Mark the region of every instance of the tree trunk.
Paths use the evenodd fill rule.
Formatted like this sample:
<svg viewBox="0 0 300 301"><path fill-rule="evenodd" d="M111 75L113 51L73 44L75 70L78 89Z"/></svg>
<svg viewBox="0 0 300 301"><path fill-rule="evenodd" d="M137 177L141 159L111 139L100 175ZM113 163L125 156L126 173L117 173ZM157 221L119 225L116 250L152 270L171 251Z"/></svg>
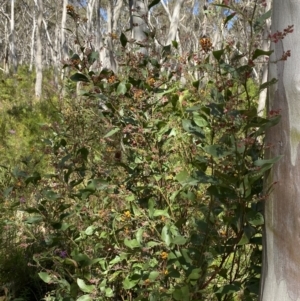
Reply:
<svg viewBox="0 0 300 301"><path fill-rule="evenodd" d="M61 59L62 61L67 60L68 56L68 49L65 35L65 31L67 18L67 10L68 0L64 0L63 3L62 17L61 24L61 33L60 37L61 52L60 50ZM62 70L61 78L63 81L65 73L65 69Z"/></svg>
<svg viewBox="0 0 300 301"><path fill-rule="evenodd" d="M123 5L124 0L117 0L116 4L110 1L107 6L107 32L110 34L107 34L105 40L105 44L103 43L102 38L101 27L99 23L100 19L99 11L98 9L97 33L98 39L97 46L101 50L99 51L100 55L101 67L109 69L116 73L118 69L118 65L116 59L115 59L113 50L114 50L113 40L112 36L116 33L117 25L119 20L120 14L121 9Z"/></svg>
<svg viewBox="0 0 300 301"><path fill-rule="evenodd" d="M18 72L17 71L17 58L15 48L15 8L14 10L15 4L15 0L11 0L11 8L10 27L10 53L13 70L14 73Z"/></svg>
<svg viewBox="0 0 300 301"><path fill-rule="evenodd" d="M130 26L132 34L132 38L136 40L139 44L145 46L143 47L141 46L138 51L144 55L148 55L148 41L146 33L150 33L149 32L148 26L146 22L148 17L148 1L146 0L131 0L129 1L130 11Z"/></svg>
<svg viewBox="0 0 300 301"><path fill-rule="evenodd" d="M33 12L32 27L31 43L30 52L30 56L29 71L31 72L33 68L34 51L35 41L36 24L35 11Z"/></svg>
<svg viewBox="0 0 300 301"><path fill-rule="evenodd" d="M281 120L279 124L269 130L266 134L266 143L270 145L267 154L270 159L282 155L282 159L274 166L266 180L268 186L277 181L265 204L265 226L263 268L261 286L261 292L260 301L295 301L300 300L300 258L299 254L300 246L300 156L300 124L299 120L300 112L300 71L297 67L300 57L300 41L298 37L300 33L300 2L293 0L273 0L272 33L281 32L290 25L294 25L294 33L287 36L283 39L274 44L274 52L271 57L271 61L280 60L284 52L291 50L291 57L285 62L281 60L270 65L269 78L277 77L278 83L270 88L268 110L281 110Z"/></svg>
<svg viewBox="0 0 300 301"><path fill-rule="evenodd" d="M4 22L4 35L5 43L4 52L3 69L5 74L9 74L9 36L8 23L10 20L7 14L4 14L5 18L6 17Z"/></svg>
<svg viewBox="0 0 300 301"><path fill-rule="evenodd" d="M267 89L265 89L260 92L259 96L258 105L258 115L263 117L265 108L267 95ZM267 51L269 50L270 45L268 37L270 33L270 20L266 20L265 28L264 29L263 36L264 40L262 44L262 50ZM262 73L261 84L267 82L268 78L268 65L266 64L264 65ZM271 6L271 0L267 0L266 12L270 10Z"/></svg>
<svg viewBox="0 0 300 301"><path fill-rule="evenodd" d="M41 35L43 16L43 0L39 0L37 1L38 9L38 14L37 21L36 34L37 32L36 39L36 75L35 90L35 94L38 100L39 99L40 99L42 92L42 80L43 76L42 69L42 39Z"/></svg>

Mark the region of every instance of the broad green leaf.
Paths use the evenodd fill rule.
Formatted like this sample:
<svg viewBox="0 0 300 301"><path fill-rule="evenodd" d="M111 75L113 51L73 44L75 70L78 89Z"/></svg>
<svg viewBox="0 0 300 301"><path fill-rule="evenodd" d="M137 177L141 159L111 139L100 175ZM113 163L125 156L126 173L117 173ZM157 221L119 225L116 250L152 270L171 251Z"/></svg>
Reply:
<svg viewBox="0 0 300 301"><path fill-rule="evenodd" d="M36 224L42 221L43 219L43 217L41 216L30 216L32 217L28 217L25 222L29 224Z"/></svg>
<svg viewBox="0 0 300 301"><path fill-rule="evenodd" d="M95 285L88 285L84 282L85 281L79 278L77 278L77 283L79 287L81 290L82 291L86 293L89 293L93 292L94 288L95 290Z"/></svg>
<svg viewBox="0 0 300 301"><path fill-rule="evenodd" d="M120 40L122 47L126 47L128 41L126 36L122 31L120 38Z"/></svg>
<svg viewBox="0 0 300 301"><path fill-rule="evenodd" d="M200 80L196 80L198 81L193 81L192 83L193 87L197 88L198 90L199 86Z"/></svg>
<svg viewBox="0 0 300 301"><path fill-rule="evenodd" d="M261 245L263 244L262 240L262 236L255 236L251 238L250 241L251 244Z"/></svg>
<svg viewBox="0 0 300 301"><path fill-rule="evenodd" d="M156 278L160 275L160 272L156 271L152 271L152 273L151 271L148 277L149 279L153 281L157 279Z"/></svg>
<svg viewBox="0 0 300 301"><path fill-rule="evenodd" d="M75 53L69 58L72 60L80 60L80 56L76 53Z"/></svg>
<svg viewBox="0 0 300 301"><path fill-rule="evenodd" d="M111 136L120 131L120 128L116 127L118 128L115 128L109 131L103 138L107 138Z"/></svg>
<svg viewBox="0 0 300 301"><path fill-rule="evenodd" d="M85 230L85 234L88 235L92 235L94 232L96 228L95 226L90 226Z"/></svg>
<svg viewBox="0 0 300 301"><path fill-rule="evenodd" d="M258 18L257 21L262 22L260 21L264 21L270 18L271 16L272 11L271 9L269 10Z"/></svg>
<svg viewBox="0 0 300 301"><path fill-rule="evenodd" d="M190 301L190 297L189 288L187 285L180 288L176 288L173 293L172 295L175 300L178 301Z"/></svg>
<svg viewBox="0 0 300 301"><path fill-rule="evenodd" d="M194 134L194 135L203 139L205 138L205 135L203 129L197 125L196 124L195 122L187 119L183 119L185 120L182 120L182 125L185 131L187 131L189 133Z"/></svg>
<svg viewBox="0 0 300 301"><path fill-rule="evenodd" d="M176 175L176 180L180 182L185 182L187 178L191 177L190 176L189 172L186 170L184 170L182 171Z"/></svg>
<svg viewBox="0 0 300 301"><path fill-rule="evenodd" d="M174 237L172 241L173 244L182 245L184 245L187 241L187 239L182 236L178 235L179 236Z"/></svg>
<svg viewBox="0 0 300 301"><path fill-rule="evenodd" d="M74 74L69 78L73 81L76 82L89 82L89 80L84 74L80 73L76 73Z"/></svg>
<svg viewBox="0 0 300 301"><path fill-rule="evenodd" d="M111 266L116 264L122 261L122 258L119 256L117 256L109 262L110 267Z"/></svg>
<svg viewBox="0 0 300 301"><path fill-rule="evenodd" d="M52 278L50 277L48 273L44 272L40 272L39 274L38 272L39 277L46 283L48 284L52 282Z"/></svg>
<svg viewBox="0 0 300 301"><path fill-rule="evenodd" d="M247 237L249 241L250 241L250 240L256 233L256 229L252 226L248 224L248 225L245 226L243 230L244 230L244 233Z"/></svg>
<svg viewBox="0 0 300 301"><path fill-rule="evenodd" d="M262 214L258 212L256 213L252 212L254 213L250 215L247 215L248 222L252 225L255 226L259 226L264 224L264 218Z"/></svg>
<svg viewBox="0 0 300 301"><path fill-rule="evenodd" d="M166 243L167 247L168 246L171 244L172 240L169 229L170 228L166 225L165 225L162 230L161 235L162 240Z"/></svg>
<svg viewBox="0 0 300 301"><path fill-rule="evenodd" d="M176 180L181 183L180 184L184 185L185 184L190 185L194 186L192 185L197 185L198 183L198 181L190 176L189 173L185 170L184 170L182 171L178 174L176 176Z"/></svg>
<svg viewBox="0 0 300 301"><path fill-rule="evenodd" d="M168 213L168 209L163 210L157 209L155 211L154 209L153 217L162 216L164 216L170 218L169 214Z"/></svg>
<svg viewBox="0 0 300 301"><path fill-rule="evenodd" d="M93 64L97 59L98 61L99 56L99 52L97 51L92 51L88 56L88 60L90 64Z"/></svg>
<svg viewBox="0 0 300 301"><path fill-rule="evenodd" d="M35 171L33 174L33 175L30 176L25 179L25 183L27 184L31 183L33 184L37 184L41 179L40 173L39 173Z"/></svg>
<svg viewBox="0 0 300 301"><path fill-rule="evenodd" d="M190 251L187 249L182 249L180 250L183 257L186 263L191 265L193 262L193 261L190 257Z"/></svg>
<svg viewBox="0 0 300 301"><path fill-rule="evenodd" d="M240 246L240 245L244 245L249 243L249 239L245 233L244 232L240 240L237 245Z"/></svg>
<svg viewBox="0 0 300 301"><path fill-rule="evenodd" d="M274 78L272 79L271 80L264 83L259 86L259 90L262 90L269 87L270 86L276 84L278 80Z"/></svg>
<svg viewBox="0 0 300 301"><path fill-rule="evenodd" d="M150 242L147 242L147 247L152 248L150 247L154 247L160 245L160 243L152 241L148 241Z"/></svg>
<svg viewBox="0 0 300 301"><path fill-rule="evenodd" d="M246 198L250 196L252 188L251 185L251 181L249 181L249 179L248 175L246 175L243 180L242 183L241 183L239 188L242 193L243 197Z"/></svg>
<svg viewBox="0 0 300 301"><path fill-rule="evenodd" d="M75 261L79 264L80 264L81 267L86 267L91 265L96 262L95 261L90 259L87 255L82 253L78 253L77 251L73 251L71 254L71 255Z"/></svg>
<svg viewBox="0 0 300 301"><path fill-rule="evenodd" d="M160 65L157 59L151 58L150 61L151 64L155 67L159 68L160 66Z"/></svg>
<svg viewBox="0 0 300 301"><path fill-rule="evenodd" d="M222 55L224 54L225 50L226 49L220 49L222 50L217 50L212 52L213 54L213 55L217 61L220 61Z"/></svg>
<svg viewBox="0 0 300 301"><path fill-rule="evenodd" d="M109 287L105 289L105 296L110 298L111 297L115 296L114 295L114 291L110 288Z"/></svg>
<svg viewBox="0 0 300 301"><path fill-rule="evenodd" d="M92 298L88 295L83 295L77 299L75 300L78 301L91 301L94 299Z"/></svg>
<svg viewBox="0 0 300 301"><path fill-rule="evenodd" d="M148 207L149 217L152 218L154 213L155 201L153 198L150 198L148 201Z"/></svg>
<svg viewBox="0 0 300 301"><path fill-rule="evenodd" d="M236 285L230 284L226 284L228 285L225 285L219 289L216 293L217 294L221 294L222 296L233 293L238 292L240 289L240 287Z"/></svg>
<svg viewBox="0 0 300 301"><path fill-rule="evenodd" d="M143 240L143 238L144 228L139 228L137 232L136 233L136 239L139 244L141 244Z"/></svg>
<svg viewBox="0 0 300 301"><path fill-rule="evenodd" d="M153 0L148 6L148 10L150 10L153 6L157 5L160 1L161 0Z"/></svg>
<svg viewBox="0 0 300 301"><path fill-rule="evenodd" d="M253 60L254 60L260 56L270 56L273 52L273 50L267 51L262 50L260 49L256 49L253 54L252 59Z"/></svg>
<svg viewBox="0 0 300 301"><path fill-rule="evenodd" d="M271 17L271 9L265 13L259 17L259 18L254 21L254 25L253 26L256 33L258 31L261 30L264 25L266 20Z"/></svg>
<svg viewBox="0 0 300 301"><path fill-rule="evenodd" d="M122 82L120 82L117 88L117 91L116 91L118 95L123 95L127 92L127 88L126 83Z"/></svg>
<svg viewBox="0 0 300 301"><path fill-rule="evenodd" d="M169 137L175 137L177 135L176 130L175 128L172 128L168 136Z"/></svg>
<svg viewBox="0 0 300 301"><path fill-rule="evenodd" d="M98 287L102 293L104 291L107 285L107 279L103 279L99 285Z"/></svg>
<svg viewBox="0 0 300 301"><path fill-rule="evenodd" d="M130 240L126 238L124 240L124 244L128 247L132 249L135 248L141 247L140 243L135 239Z"/></svg>
<svg viewBox="0 0 300 301"><path fill-rule="evenodd" d="M3 194L4 198L7 198L12 191L13 191L14 187L10 187L6 189L3 191Z"/></svg>
<svg viewBox="0 0 300 301"><path fill-rule="evenodd" d="M198 170L200 171L195 172L193 176L194 176L194 179L198 182L196 183L200 183L207 184L207 183L216 184L218 183L217 179L212 176L206 175L204 171Z"/></svg>
<svg viewBox="0 0 300 301"><path fill-rule="evenodd" d="M197 126L201 127L205 127L209 124L208 123L203 117L195 115L193 118L194 121Z"/></svg>
<svg viewBox="0 0 300 301"><path fill-rule="evenodd" d="M279 161L283 156L284 155L280 155L280 156L275 157L271 159L259 159L254 162L254 165L257 166L261 167L265 165L273 164Z"/></svg>
<svg viewBox="0 0 300 301"><path fill-rule="evenodd" d="M136 281L131 280L128 275L124 280L122 284L123 284L123 288L126 290L128 290L132 288L137 285L138 280Z"/></svg>
<svg viewBox="0 0 300 301"><path fill-rule="evenodd" d="M201 270L201 268L194 268L196 269L192 269L188 276L188 280L196 280L200 278Z"/></svg>
<svg viewBox="0 0 300 301"><path fill-rule="evenodd" d="M52 201L57 200L62 198L63 197L59 194L51 190L44 190L46 191L42 191L44 192L42 193L45 198Z"/></svg>
<svg viewBox="0 0 300 301"><path fill-rule="evenodd" d="M172 44L175 49L179 48L178 47L178 42L174 40L173 42L172 40Z"/></svg>
<svg viewBox="0 0 300 301"><path fill-rule="evenodd" d="M209 145L204 147L203 146L203 150L207 153L213 156L214 157L218 158L222 158L231 154L233 154L233 152L232 150L224 149L225 148L221 145Z"/></svg>
<svg viewBox="0 0 300 301"><path fill-rule="evenodd" d="M68 258L65 258L63 262L68 265L72 265L76 268L78 268L78 265L76 261L72 259Z"/></svg>
<svg viewBox="0 0 300 301"><path fill-rule="evenodd" d="M132 212L133 212L135 217L137 217L141 215L141 211L139 207L133 202L132 202L135 198L135 196L134 195L132 195L128 197L132 197L130 198L132 199L126 198L126 200L131 202L131 204Z"/></svg>
<svg viewBox="0 0 300 301"><path fill-rule="evenodd" d="M28 213L39 213L40 212L37 208L29 207L22 210Z"/></svg>
<svg viewBox="0 0 300 301"><path fill-rule="evenodd" d="M224 27L236 14L236 12L234 12L232 13L226 17L225 21L224 22Z"/></svg>
<svg viewBox="0 0 300 301"><path fill-rule="evenodd" d="M171 45L165 45L167 46L163 46L162 52L162 56L165 58L169 55L171 54Z"/></svg>

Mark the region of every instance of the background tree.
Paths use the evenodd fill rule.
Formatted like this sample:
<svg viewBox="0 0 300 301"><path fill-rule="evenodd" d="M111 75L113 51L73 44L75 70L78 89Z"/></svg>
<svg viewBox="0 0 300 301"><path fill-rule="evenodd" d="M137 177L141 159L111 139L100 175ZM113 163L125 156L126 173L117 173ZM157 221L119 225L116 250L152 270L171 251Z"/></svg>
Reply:
<svg viewBox="0 0 300 301"><path fill-rule="evenodd" d="M36 56L35 54L36 62L35 63L36 71L35 94L38 100L39 99L40 99L42 92L43 67L43 59L42 54L43 56L42 49L42 34L43 14L43 0L36 0L37 17L36 38Z"/></svg>

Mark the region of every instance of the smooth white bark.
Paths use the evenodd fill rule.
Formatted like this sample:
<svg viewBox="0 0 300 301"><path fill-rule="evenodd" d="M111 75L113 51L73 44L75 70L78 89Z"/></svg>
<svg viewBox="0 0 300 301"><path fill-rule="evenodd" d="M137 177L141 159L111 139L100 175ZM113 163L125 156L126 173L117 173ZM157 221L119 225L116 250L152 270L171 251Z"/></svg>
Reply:
<svg viewBox="0 0 300 301"><path fill-rule="evenodd" d="M116 73L118 69L118 65L116 60L114 56L114 45L112 35L116 33L117 28L121 10L124 0L119 0L114 4L112 0L108 3L107 10L107 33L104 43L103 42L101 31L101 26L99 26L103 24L98 24L97 34L98 38L99 48L101 67L112 70ZM100 16L98 16L98 23L100 20Z"/></svg>
<svg viewBox="0 0 300 301"><path fill-rule="evenodd" d="M18 72L17 71L17 59L15 45L15 5L15 0L11 0L11 7L10 26L10 53L13 70L14 73Z"/></svg>
<svg viewBox="0 0 300 301"><path fill-rule="evenodd" d="M130 9L130 18L132 38L141 45L138 51L144 55L148 55L147 37L146 33L150 32L147 24L148 14L148 1L146 0L131 0L129 1Z"/></svg>
<svg viewBox="0 0 300 301"><path fill-rule="evenodd" d="M269 18L266 22L264 29L263 36L262 50L267 51L269 50L270 46L269 40L268 37L270 33L271 20ZM265 89L260 92L259 96L258 105L258 114L259 116L263 116L266 103L267 93L267 89ZM262 73L261 84L267 82L268 78L268 66L266 63L263 68ZM271 6L271 0L267 0L266 12L270 10Z"/></svg>
<svg viewBox="0 0 300 301"><path fill-rule="evenodd" d="M31 43L30 52L30 56L29 71L31 72L33 68L34 55L35 39L36 26L36 22L35 11L33 13L32 26Z"/></svg>
<svg viewBox="0 0 300 301"><path fill-rule="evenodd" d="M35 93L37 99L40 99L42 92L42 85L43 73L42 69L43 65L42 60L42 32L43 10L43 0L37 0L37 4L38 14L37 18L36 37L36 55L35 60L36 72Z"/></svg>
<svg viewBox="0 0 300 301"><path fill-rule="evenodd" d="M61 58L62 60L66 60L68 57L68 49L67 45L65 32L67 16L67 10L68 0L64 0L63 3L62 17L61 24L61 37L60 41L61 45Z"/></svg>
<svg viewBox="0 0 300 301"><path fill-rule="evenodd" d="M265 204L265 221L264 256L261 289L261 301L300 301L300 258L299 254L300 246L300 170L300 124L299 120L300 112L300 70L299 66L300 56L300 41L298 37L300 33L300 2L295 0L273 0L272 33L284 30L289 25L294 25L294 33L289 35L283 40L277 42L274 46L274 53L271 57L272 61L280 59L285 51L291 50L292 57L285 62L281 61L270 65L270 78L277 77L278 83L270 89L268 110L281 110L281 123L267 131L266 142L271 145L267 154L271 158L282 155L282 159L275 165L267 179L269 185L274 182L278 182L271 193Z"/></svg>
<svg viewBox="0 0 300 301"><path fill-rule="evenodd" d="M9 34L8 23L10 22L10 18L8 14L4 11L3 6L0 10L1 15L4 16L4 49L3 66L3 70L5 74L8 74L9 72Z"/></svg>

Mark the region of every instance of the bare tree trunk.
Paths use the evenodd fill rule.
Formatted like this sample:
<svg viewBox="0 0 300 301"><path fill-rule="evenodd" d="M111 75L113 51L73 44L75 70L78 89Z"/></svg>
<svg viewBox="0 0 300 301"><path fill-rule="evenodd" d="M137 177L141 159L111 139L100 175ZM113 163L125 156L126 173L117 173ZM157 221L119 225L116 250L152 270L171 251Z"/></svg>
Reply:
<svg viewBox="0 0 300 301"><path fill-rule="evenodd" d="M178 32L180 12L182 5L184 2L184 0L177 0L176 5L175 5L171 19L171 21L168 36L166 44L167 45L171 44L172 41L175 40Z"/></svg>
<svg viewBox="0 0 300 301"><path fill-rule="evenodd" d="M33 68L34 53L35 41L36 24L35 11L33 13L33 18L32 20L33 24L32 28L31 43L30 52L30 56L29 71L31 72Z"/></svg>
<svg viewBox="0 0 300 301"><path fill-rule="evenodd" d="M117 0L116 6L115 4L114 6L112 0L109 1L107 8L107 29L108 35L106 36L105 43L103 43L102 38L101 31L100 33L101 28L98 23L98 30L97 28L100 50L100 59L102 68L106 68L111 70L116 73L118 69L117 61L114 56L113 49L113 34L115 34L114 30L116 31L121 9L123 5L124 0ZM98 20L100 20L100 16L98 16Z"/></svg>
<svg viewBox="0 0 300 301"><path fill-rule="evenodd" d="M54 40L55 38L54 47L54 54L53 61L54 79L55 87L58 88L59 86L59 68L60 64L59 59L59 52L60 54L59 47L59 34L58 15L58 8L56 11L55 21L56 19L55 31L55 35Z"/></svg>
<svg viewBox="0 0 300 301"><path fill-rule="evenodd" d="M61 34L60 43L61 47L60 52L60 57L62 61L67 59L68 57L68 51L65 34L66 23L67 15L67 10L68 0L64 0L63 3L63 7L61 25ZM63 80L64 78L64 69L63 68L61 76Z"/></svg>
<svg viewBox="0 0 300 301"><path fill-rule="evenodd" d="M4 51L3 69L5 74L8 74L9 72L9 39L8 26L8 22L10 21L9 17L6 13L2 12L2 14L5 16L4 33L5 44Z"/></svg>
<svg viewBox="0 0 300 301"><path fill-rule="evenodd" d="M132 38L136 40L140 46L138 52L148 56L148 41L146 33L149 33L148 24L147 26L148 12L148 0L131 0L129 1L130 11L130 25L132 36Z"/></svg>
<svg viewBox="0 0 300 301"><path fill-rule="evenodd" d="M18 72L17 71L17 60L15 46L15 11L14 7L15 3L15 0L11 0L11 8L10 27L10 54L13 70L14 73Z"/></svg>
<svg viewBox="0 0 300 301"><path fill-rule="evenodd" d="M267 93L267 89L265 89L260 92L259 96L258 105L258 114L259 116L263 116L266 103ZM263 36L264 41L263 39L262 49L265 51L269 50L270 46L269 40L268 37L270 33L270 26L271 21L267 19L265 26ZM263 68L262 76L261 80L261 84L267 82L268 78L268 65L266 64ZM270 10L271 6L271 0L267 0L266 12Z"/></svg>
<svg viewBox="0 0 300 301"><path fill-rule="evenodd" d="M41 98L42 90L42 82L43 76L42 65L42 40L41 33L42 29L43 13L43 0L37 0L38 15L37 20L37 24L36 33L37 31L36 40L36 73L35 92L36 98L39 99Z"/></svg>
<svg viewBox="0 0 300 301"><path fill-rule="evenodd" d="M271 61L279 61L270 65L269 78L277 77L278 83L270 88L268 110L272 110L273 114L277 110L281 110L281 120L279 124L266 132L266 142L269 147L267 155L271 158L282 155L281 160L274 166L266 180L267 187L277 182L265 203L265 226L263 268L261 280L261 301L300 301L300 259L299 255L300 245L299 233L300 225L300 127L299 119L300 113L300 71L298 67L300 56L300 41L298 37L300 33L300 2L292 0L273 0L272 35L278 31L282 32L290 25L294 25L294 32L283 39L274 44L274 52L271 57ZM292 56L285 62L281 59L283 54L290 50Z"/></svg>

